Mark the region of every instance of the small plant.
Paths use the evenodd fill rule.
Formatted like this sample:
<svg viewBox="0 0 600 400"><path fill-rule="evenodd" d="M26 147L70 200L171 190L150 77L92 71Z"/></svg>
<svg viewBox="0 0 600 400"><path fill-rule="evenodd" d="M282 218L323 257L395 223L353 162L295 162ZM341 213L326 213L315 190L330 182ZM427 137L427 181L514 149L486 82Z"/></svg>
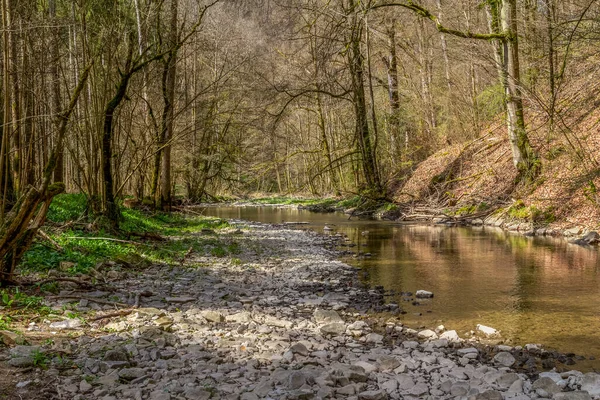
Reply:
<svg viewBox="0 0 600 400"><path fill-rule="evenodd" d="M239 266L243 264L242 260L238 258L232 258L231 260L231 264L235 266Z"/></svg>
<svg viewBox="0 0 600 400"><path fill-rule="evenodd" d="M34 350L31 354L31 355L33 359L33 365L37 367L43 368L47 368L46 367L49 361L47 355L43 352L39 350Z"/></svg>
<svg viewBox="0 0 600 400"><path fill-rule="evenodd" d="M226 250L223 247L219 246L215 247L214 247L210 250L210 254L214 257L225 257L227 253L226 254Z"/></svg>
<svg viewBox="0 0 600 400"><path fill-rule="evenodd" d="M11 318L5 315L0 315L0 330L10 330L10 325L12 321Z"/></svg>

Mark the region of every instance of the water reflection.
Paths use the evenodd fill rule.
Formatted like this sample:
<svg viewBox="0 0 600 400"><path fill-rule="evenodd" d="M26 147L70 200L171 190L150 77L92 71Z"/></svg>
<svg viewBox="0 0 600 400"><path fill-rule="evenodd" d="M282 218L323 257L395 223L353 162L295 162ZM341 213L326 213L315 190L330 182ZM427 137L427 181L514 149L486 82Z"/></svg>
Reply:
<svg viewBox="0 0 600 400"><path fill-rule="evenodd" d="M431 326L441 323L461 334L474 328L479 323L500 329L503 335L515 344L538 343L579 354L600 356L600 335L599 306L600 280L598 274L599 257L596 250L568 244L563 240L547 238L529 238L491 228L451 228L440 226L404 225L386 222L365 220L348 220L346 216L339 214L317 214L289 208L254 207L216 207L203 210L208 215L273 223L290 222L309 222L308 227L321 231L326 224L334 229L332 233L344 233L356 246L347 248L353 252L372 253L372 258L356 259L350 261L367 271L368 280L374 285L381 285L399 292L426 289L434 292L436 297L417 306L396 299L408 313L404 317L407 324L417 326Z"/></svg>

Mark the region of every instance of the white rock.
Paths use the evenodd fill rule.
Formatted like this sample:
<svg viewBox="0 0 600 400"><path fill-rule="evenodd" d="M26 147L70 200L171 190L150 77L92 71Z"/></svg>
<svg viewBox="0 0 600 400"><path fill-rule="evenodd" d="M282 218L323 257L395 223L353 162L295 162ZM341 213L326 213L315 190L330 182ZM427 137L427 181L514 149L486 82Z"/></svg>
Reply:
<svg viewBox="0 0 600 400"><path fill-rule="evenodd" d="M82 322L78 319L67 319L62 321L51 323L49 327L52 329L64 330L75 329L79 328L82 324Z"/></svg>
<svg viewBox="0 0 600 400"><path fill-rule="evenodd" d="M424 290L417 290L415 296L417 298L433 298L434 296L434 294L432 292Z"/></svg>
<svg viewBox="0 0 600 400"><path fill-rule="evenodd" d="M596 373L590 373L585 374L582 379L581 384L581 390L587 391L590 395L595 396L600 396L600 375Z"/></svg>
<svg viewBox="0 0 600 400"><path fill-rule="evenodd" d="M430 340L434 340L438 338L438 335L433 331L428 329L426 330L425 330L418 332L418 337L424 339Z"/></svg>
<svg viewBox="0 0 600 400"><path fill-rule="evenodd" d="M444 332L440 335L440 339L445 339L449 341L450 342L460 342L461 339L460 338L455 330L451 330L449 331Z"/></svg>
<svg viewBox="0 0 600 400"><path fill-rule="evenodd" d="M484 334L488 336L494 336L499 335L499 332L494 328L480 324L477 324L476 329Z"/></svg>

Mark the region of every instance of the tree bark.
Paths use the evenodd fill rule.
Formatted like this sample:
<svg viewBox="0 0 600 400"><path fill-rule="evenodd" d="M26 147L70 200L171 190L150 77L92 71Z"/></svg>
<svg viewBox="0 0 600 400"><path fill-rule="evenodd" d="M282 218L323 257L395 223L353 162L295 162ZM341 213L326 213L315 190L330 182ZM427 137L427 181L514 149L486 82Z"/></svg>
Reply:
<svg viewBox="0 0 600 400"><path fill-rule="evenodd" d="M516 14L516 0L503 0L501 14L502 29L505 35L504 46L505 65L507 78L505 86L505 93L507 109L507 123L509 140L513 157L513 162L518 171L521 178L534 177L539 171L539 162L537 154L531 146L526 132L520 83L519 49Z"/></svg>

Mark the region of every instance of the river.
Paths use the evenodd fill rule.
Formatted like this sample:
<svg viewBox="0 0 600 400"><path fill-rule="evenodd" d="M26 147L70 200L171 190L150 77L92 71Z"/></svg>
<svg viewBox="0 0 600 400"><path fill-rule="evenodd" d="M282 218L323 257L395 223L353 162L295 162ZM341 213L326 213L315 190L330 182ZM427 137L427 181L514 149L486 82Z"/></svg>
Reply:
<svg viewBox="0 0 600 400"><path fill-rule="evenodd" d="M401 317L405 324L412 327L433 327L442 324L448 329L456 329L461 337L481 324L497 328L509 344L541 343L546 347L594 358L600 358L600 259L597 249L568 244L564 239L536 237L532 238L506 232L496 228L454 227L404 224L377 220L351 219L340 213L324 214L291 208L247 206L243 207L221 206L203 208L202 212L206 215L229 219L238 219L268 223L297 222L309 222L297 227L332 234L343 233L355 246L346 249L358 253L372 253L371 257L348 257L348 263L363 268L366 280L372 285L379 285L401 292L414 292L421 288L434 293L434 298L415 306L399 297L394 299L407 313ZM588 361L577 366L600 370L600 361ZM333 231L323 231L324 226L331 227Z"/></svg>

